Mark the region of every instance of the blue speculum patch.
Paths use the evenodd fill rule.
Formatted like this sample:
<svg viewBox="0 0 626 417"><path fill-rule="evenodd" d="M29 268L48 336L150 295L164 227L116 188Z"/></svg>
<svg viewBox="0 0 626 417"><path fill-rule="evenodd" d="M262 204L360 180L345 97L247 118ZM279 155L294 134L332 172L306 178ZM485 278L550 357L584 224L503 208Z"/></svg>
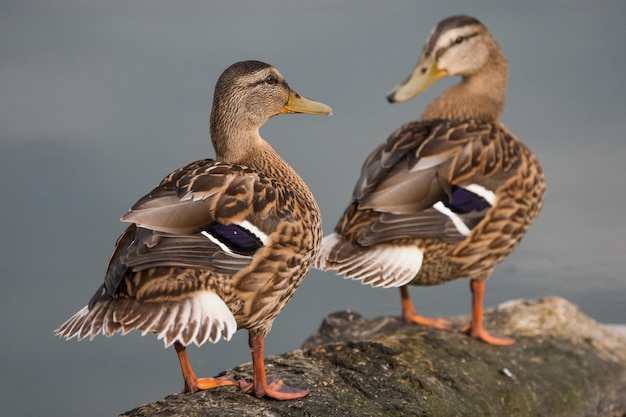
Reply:
<svg viewBox="0 0 626 417"><path fill-rule="evenodd" d="M257 249L263 246L262 241L250 231L236 224L226 225L217 222L213 222L207 226L206 231L234 252L243 255L251 255L255 253Z"/></svg>
<svg viewBox="0 0 626 417"><path fill-rule="evenodd" d="M461 187L453 186L450 198L445 198L441 201L454 212L463 214L472 212L473 211L480 211L490 207L490 204L482 197Z"/></svg>

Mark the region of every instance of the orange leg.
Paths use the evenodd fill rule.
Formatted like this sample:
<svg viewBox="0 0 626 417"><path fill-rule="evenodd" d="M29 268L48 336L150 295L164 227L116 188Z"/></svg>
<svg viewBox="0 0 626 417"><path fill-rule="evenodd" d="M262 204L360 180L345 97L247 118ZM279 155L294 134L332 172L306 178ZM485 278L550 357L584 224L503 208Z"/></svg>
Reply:
<svg viewBox="0 0 626 417"><path fill-rule="evenodd" d="M253 383L243 383L241 387L245 393L253 393L256 397L260 398L264 396L279 400L288 400L301 398L309 394L310 390L306 389L304 390L291 387L287 385L280 379L276 379L267 384L264 362L264 339L249 333L249 345L251 350L253 366Z"/></svg>
<svg viewBox="0 0 626 417"><path fill-rule="evenodd" d="M240 383L236 381L231 377L225 376L214 378L197 378L190 365L186 352L186 347L176 341L174 344L179 360L185 384L182 393L189 392L193 393L199 390L206 390L222 386L240 386Z"/></svg>
<svg viewBox="0 0 626 417"><path fill-rule="evenodd" d="M488 344L499 346L509 346L515 343L514 339L506 338L502 338L491 336L483 327L483 302L485 287L485 282L474 279L471 279L470 286L473 295L472 310L472 316L470 324L461 329L462 332L472 337L482 341Z"/></svg>
<svg viewBox="0 0 626 417"><path fill-rule="evenodd" d="M432 327L443 330L451 331L453 330L448 320L440 318L427 318L417 314L410 297L407 285L400 287L401 296L402 316L405 321Z"/></svg>

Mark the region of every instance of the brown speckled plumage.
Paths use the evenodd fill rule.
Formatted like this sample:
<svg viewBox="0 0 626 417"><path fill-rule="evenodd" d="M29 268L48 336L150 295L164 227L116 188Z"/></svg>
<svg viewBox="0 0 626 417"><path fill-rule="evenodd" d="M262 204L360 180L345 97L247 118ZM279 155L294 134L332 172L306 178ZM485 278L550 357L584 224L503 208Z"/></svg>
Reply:
<svg viewBox="0 0 626 417"><path fill-rule="evenodd" d="M263 363L263 339L270 330L274 320L289 300L312 265L321 242L321 218L317 204L303 180L259 135L258 128L271 117L280 113L330 114L330 107L302 97L293 92L277 69L257 61L235 63L225 71L217 82L211 120L211 136L216 152L216 160L207 159L194 162L171 173L153 190L138 201L121 220L132 223L118 240L108 265L104 283L85 308L72 317L55 332L65 338L93 336L101 332L106 335L138 329L144 333L155 333L168 345L175 344L185 381L185 390L192 391L224 385L238 385L247 392L282 399L296 398L309 392L291 389L279 381L266 385ZM184 347L191 343L217 342L222 336L228 340L237 329L248 329L255 368L254 383L237 382L229 378L196 378L188 363Z"/></svg>
<svg viewBox="0 0 626 417"><path fill-rule="evenodd" d="M506 60L495 40L478 20L468 16L454 16L439 23L433 31L411 76L388 95L389 102L410 100L441 77L459 74L463 80L450 88L428 106L419 121L407 123L396 131L368 157L364 164L351 201L332 234L324 239L317 266L322 269L333 269L345 276L375 286L402 287L403 313L407 320L449 329L444 321L427 319L415 314L405 285L435 285L459 278L471 277L475 301L473 323L466 331L491 344L511 344L510 340L491 337L482 328L482 294L484 283L497 265L513 251L537 216L543 203L545 183L542 169L532 152L512 135L499 121L504 102L508 72Z"/></svg>

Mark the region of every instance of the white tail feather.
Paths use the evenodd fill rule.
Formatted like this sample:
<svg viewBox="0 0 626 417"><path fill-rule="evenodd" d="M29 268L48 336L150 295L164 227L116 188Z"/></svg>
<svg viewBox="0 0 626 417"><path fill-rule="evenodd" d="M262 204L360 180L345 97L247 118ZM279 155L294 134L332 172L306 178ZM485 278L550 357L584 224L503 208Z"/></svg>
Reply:
<svg viewBox="0 0 626 417"><path fill-rule="evenodd" d="M90 311L86 306L75 314L55 331L57 335L69 339L76 337L80 340L88 336L91 341L99 332L109 337L121 330L123 335L134 329L142 330L142 335L149 333L156 333L158 339L163 339L166 347L177 341L185 345L193 343L199 346L208 340L214 344L222 337L228 341L237 330L236 321L231 311L218 295L209 291L202 291L183 299L163 302L142 302L132 299L117 299L102 297Z"/></svg>
<svg viewBox="0 0 626 417"><path fill-rule="evenodd" d="M346 241L334 232L323 239L320 252L316 261L316 268L324 270L332 269L348 278L360 281L373 287L398 287L408 284L420 271L423 260L423 253L415 246L390 246L358 247Z"/></svg>

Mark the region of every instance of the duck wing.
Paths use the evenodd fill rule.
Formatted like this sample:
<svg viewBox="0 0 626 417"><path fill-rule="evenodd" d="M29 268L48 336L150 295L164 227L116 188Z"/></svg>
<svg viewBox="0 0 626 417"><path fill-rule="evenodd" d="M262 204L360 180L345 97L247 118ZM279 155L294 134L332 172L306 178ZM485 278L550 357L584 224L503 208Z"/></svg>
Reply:
<svg viewBox="0 0 626 417"><path fill-rule="evenodd" d="M132 223L120 237L117 242L107 268L104 285L107 294L114 295L127 273L165 267L174 268L200 268L223 274L234 275L249 265L258 249L268 245L269 237L285 214L275 208L275 188L272 181L244 167L208 160L193 162L171 173L153 190L138 201L122 219Z"/></svg>
<svg viewBox="0 0 626 417"><path fill-rule="evenodd" d="M351 203L334 231L348 240L363 246L368 246L401 239L432 238L450 242L462 241L496 203L495 190L509 178L517 164L520 150L517 142L508 132L497 125L472 121L441 121L410 122L392 134L387 141L376 149L364 163L361 176L356 185Z"/></svg>

